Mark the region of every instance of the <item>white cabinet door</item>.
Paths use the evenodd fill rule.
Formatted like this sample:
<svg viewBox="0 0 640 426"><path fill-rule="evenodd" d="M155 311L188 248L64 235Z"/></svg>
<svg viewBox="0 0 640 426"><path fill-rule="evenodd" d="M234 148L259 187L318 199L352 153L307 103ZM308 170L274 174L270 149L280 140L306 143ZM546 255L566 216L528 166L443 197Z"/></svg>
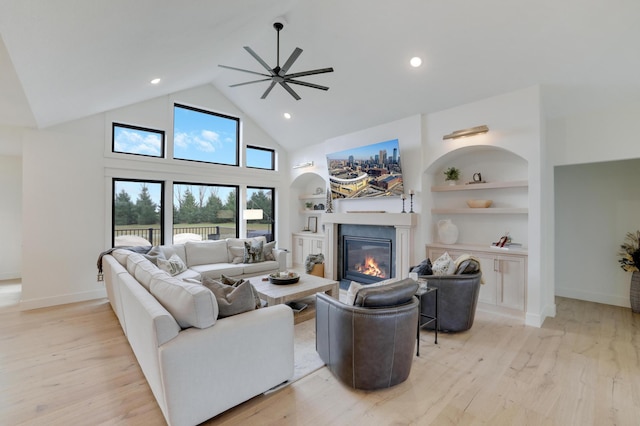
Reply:
<svg viewBox="0 0 640 426"><path fill-rule="evenodd" d="M497 272L498 266L494 255L479 253L472 254L477 257L480 263L484 284L481 284L479 294L479 301L485 303L493 305L497 304L497 281L498 283Z"/></svg>
<svg viewBox="0 0 640 426"><path fill-rule="evenodd" d="M292 253L292 261L294 265L300 265L304 263L304 239L295 235L293 238Z"/></svg>
<svg viewBox="0 0 640 426"><path fill-rule="evenodd" d="M497 305L522 311L525 311L525 295L526 269L525 258L512 256L498 256L497 260L499 268L498 279L498 296Z"/></svg>

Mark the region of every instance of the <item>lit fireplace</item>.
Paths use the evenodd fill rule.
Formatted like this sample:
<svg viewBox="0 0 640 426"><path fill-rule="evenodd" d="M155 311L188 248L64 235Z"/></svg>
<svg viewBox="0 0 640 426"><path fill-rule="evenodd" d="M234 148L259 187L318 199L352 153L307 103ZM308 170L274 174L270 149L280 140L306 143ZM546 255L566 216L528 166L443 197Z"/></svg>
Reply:
<svg viewBox="0 0 640 426"><path fill-rule="evenodd" d="M343 268L341 278L347 280L351 280L363 283L371 283L392 277L392 243L391 239L366 237L343 235Z"/></svg>
<svg viewBox="0 0 640 426"><path fill-rule="evenodd" d="M381 267L373 256L365 256L364 263L357 264L353 267L359 273L380 278L389 278L386 270L381 269Z"/></svg>

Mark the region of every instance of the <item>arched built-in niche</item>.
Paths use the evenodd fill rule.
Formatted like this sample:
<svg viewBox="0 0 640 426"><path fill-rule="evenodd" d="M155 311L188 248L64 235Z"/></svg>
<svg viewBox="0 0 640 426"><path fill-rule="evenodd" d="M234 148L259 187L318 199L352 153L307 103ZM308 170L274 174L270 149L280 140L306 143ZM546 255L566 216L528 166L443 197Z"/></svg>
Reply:
<svg viewBox="0 0 640 426"><path fill-rule="evenodd" d="M309 215L318 216L318 230L320 233L320 217L325 209L313 210L305 210L304 202L311 202L313 206L326 205L326 183L322 176L313 172L308 172L302 174L295 178L291 184L291 207L292 211L291 218L291 232L297 232L307 227Z"/></svg>
<svg viewBox="0 0 640 426"><path fill-rule="evenodd" d="M488 246L506 232L510 233L514 242L522 243L525 248L528 242L528 162L518 155L506 149L493 146L469 146L450 151L432 162L422 174L422 217L424 242L438 242L436 227L437 222L442 219L451 219L460 231L457 243ZM455 167L461 170L461 176L456 186L450 186L445 180L444 171L450 167ZM490 199L493 203L488 209L471 209L466 202L470 199ZM474 173L480 173L484 183L472 183Z"/></svg>

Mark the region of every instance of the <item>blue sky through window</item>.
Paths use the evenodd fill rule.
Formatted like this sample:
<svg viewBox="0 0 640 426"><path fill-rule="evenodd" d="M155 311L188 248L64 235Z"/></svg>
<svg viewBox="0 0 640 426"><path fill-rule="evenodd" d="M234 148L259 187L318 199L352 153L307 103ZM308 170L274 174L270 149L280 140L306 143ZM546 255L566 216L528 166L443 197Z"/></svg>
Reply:
<svg viewBox="0 0 640 426"><path fill-rule="evenodd" d="M174 158L232 165L238 165L237 141L239 120L181 106L175 104L174 111Z"/></svg>

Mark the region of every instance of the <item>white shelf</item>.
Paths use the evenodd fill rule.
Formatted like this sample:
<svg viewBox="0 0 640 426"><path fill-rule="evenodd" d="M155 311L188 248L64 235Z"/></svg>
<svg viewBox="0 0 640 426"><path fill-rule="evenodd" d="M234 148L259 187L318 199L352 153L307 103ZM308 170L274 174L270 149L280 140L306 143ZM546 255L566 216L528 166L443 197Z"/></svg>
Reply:
<svg viewBox="0 0 640 426"><path fill-rule="evenodd" d="M469 190L492 189L500 189L509 188L524 187L528 187L528 181L524 180L519 181L493 182L470 184L452 185L432 186L430 191L435 192L462 191Z"/></svg>
<svg viewBox="0 0 640 426"><path fill-rule="evenodd" d="M434 214L528 214L528 208L437 208L430 211Z"/></svg>
<svg viewBox="0 0 640 426"><path fill-rule="evenodd" d="M325 212L325 209L319 210L307 210L303 209L298 211L300 212L298 213L305 215L319 215Z"/></svg>
<svg viewBox="0 0 640 426"><path fill-rule="evenodd" d="M324 193L320 193L322 194L302 194L297 197L301 200L323 199L322 200L326 199L326 194Z"/></svg>

